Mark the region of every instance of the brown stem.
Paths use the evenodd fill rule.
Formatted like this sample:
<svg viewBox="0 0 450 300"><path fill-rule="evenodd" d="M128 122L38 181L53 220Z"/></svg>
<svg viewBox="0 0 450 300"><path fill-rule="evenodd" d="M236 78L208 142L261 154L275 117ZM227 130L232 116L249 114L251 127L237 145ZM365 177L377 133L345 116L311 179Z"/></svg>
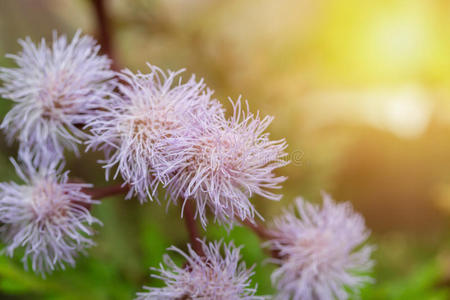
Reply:
<svg viewBox="0 0 450 300"><path fill-rule="evenodd" d="M247 219L243 220L240 220L241 224L249 228L262 239L265 240L271 239L273 238L273 234L270 233L262 224L256 223L256 221L253 223Z"/></svg>
<svg viewBox="0 0 450 300"><path fill-rule="evenodd" d="M102 187L97 187L86 189L86 194L87 192L90 196L91 194L92 199L99 199L111 196L128 193L127 192L129 191L129 186L125 185L126 186L122 186L122 184L119 184L110 186Z"/></svg>
<svg viewBox="0 0 450 300"><path fill-rule="evenodd" d="M113 48L113 44L110 23L108 18L107 7L105 0L92 0L92 2L97 22L97 26L98 30L97 35L103 52L111 58L112 62L112 69L118 70L118 67Z"/></svg>
<svg viewBox="0 0 450 300"><path fill-rule="evenodd" d="M243 225L247 227L253 231L260 239L265 240L270 240L276 238L276 236L268 230L265 226L261 224L256 222L256 221L253 223L247 219L243 220L239 219L242 225ZM281 258L279 251L278 251L274 249L270 250L270 254L273 258L277 258L277 259Z"/></svg>
<svg viewBox="0 0 450 300"><path fill-rule="evenodd" d="M186 199L182 205L182 210L183 216L185 223L190 239L193 250L200 256L205 256L200 240L200 236L196 221L194 216L194 211L195 207L194 206L192 200Z"/></svg>
<svg viewBox="0 0 450 300"><path fill-rule="evenodd" d="M84 188L82 191L87 194L90 195L93 200L99 200L99 199L115 195L123 194L128 192L130 188L126 185L127 186L122 186L121 184L117 184L117 185L102 187ZM89 210L91 209L91 203L81 202L83 203L78 203L83 206ZM82 181L76 180L72 180L75 182L80 182Z"/></svg>

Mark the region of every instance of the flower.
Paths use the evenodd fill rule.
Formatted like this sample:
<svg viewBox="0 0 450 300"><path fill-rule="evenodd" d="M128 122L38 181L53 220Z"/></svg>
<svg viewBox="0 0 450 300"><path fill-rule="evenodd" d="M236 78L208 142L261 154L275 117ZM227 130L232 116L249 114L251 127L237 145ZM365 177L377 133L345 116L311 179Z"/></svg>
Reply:
<svg viewBox="0 0 450 300"><path fill-rule="evenodd" d="M43 38L37 47L29 38L19 41L23 49L18 55L7 55L16 62L19 68L0 68L0 78L3 82L0 93L5 98L9 98L16 103L3 120L1 128L6 131L10 143L16 137L23 152L31 151L36 161L49 157L63 159L63 151L65 147L77 153L77 144L88 136L78 128L86 121L86 117L94 114L96 109L112 91L113 86L109 80L115 75L109 69L111 62L107 57L98 55L100 47L96 44L95 40L88 36L82 36L79 29L70 43L65 36L58 36L54 31L52 44L49 48Z"/></svg>
<svg viewBox="0 0 450 300"><path fill-rule="evenodd" d="M274 237L267 243L279 258L272 260L280 266L272 273L272 279L278 290L278 299L310 300L317 299L327 300L348 298L348 289L355 291L365 283L370 282L371 278L364 274L370 270L373 264L370 256L373 250L373 246L363 245L369 235L362 216L354 212L350 203L335 204L329 195L323 194L324 202L322 207L305 202L302 198L296 198L296 206L300 219L296 216L295 211L288 211L274 221L272 233Z"/></svg>
<svg viewBox="0 0 450 300"><path fill-rule="evenodd" d="M32 165L30 156L22 154L24 160L21 168L15 161L11 159L19 176L26 184L20 185L13 182L5 183L0 183L0 237L6 245L4 251L7 255L12 257L16 248L23 247L25 251L22 261L27 270L30 259L32 270L44 276L59 267L64 270L66 263L74 267L76 255L94 244L90 237L94 233L90 226L96 223L100 223L96 218L92 217L87 207L96 203L88 194L84 193L83 189L92 186L88 184L70 183L67 172L61 174L61 166L54 162L47 162L37 169Z"/></svg>
<svg viewBox="0 0 450 300"><path fill-rule="evenodd" d="M118 75L121 81L119 85L120 95L113 98L99 115L91 119L88 124L93 136L88 141L88 148L105 150L106 157L103 161L107 179L112 168L118 166L114 178L120 174L125 183L131 187L127 198L136 194L142 203L148 198L151 200L155 197L159 183L164 180L156 169L156 165L166 165L166 147L171 137L183 137L179 133L189 126L190 122L200 114L213 115L222 111L221 107L217 101L210 99L212 91L207 89L202 80L196 82L195 75L183 84L178 76L183 70L175 72L170 71L166 73L160 69L149 64L150 74L133 73L127 69Z"/></svg>
<svg viewBox="0 0 450 300"><path fill-rule="evenodd" d="M212 118L201 118L184 134L188 137L181 141L170 143L166 148L167 156L176 158L177 163L172 163L168 160L174 168L167 167L165 171L170 172L170 180L166 185L169 192L174 200L180 197L186 201L196 201L197 207L197 213L204 228L207 223L205 208L209 207L218 221L231 225L235 215L242 220L248 219L252 221L257 213L249 199L255 194L273 200L278 200L282 197L269 191L271 189L280 189L279 184L284 181L285 177L275 175L274 170L290 163L282 158L287 155L284 151L287 146L284 139L274 141L269 139L269 133L263 133L274 118L267 116L261 119L258 112L256 115L249 111L248 102L246 111L242 110L240 98L237 102L231 102L233 106L233 116L227 120L223 115Z"/></svg>
<svg viewBox="0 0 450 300"><path fill-rule="evenodd" d="M252 268L246 269L245 262L239 262L240 258L240 248L236 248L232 243L223 245L223 251L224 255L221 254L222 242L207 243L201 240L204 256L199 256L188 244L188 254L173 246L167 249L178 253L186 259L187 263L182 267L177 266L171 258L167 255L163 256L166 267L161 264L159 269L151 268L160 274L151 276L164 281L167 286L159 288L144 287L148 292L138 294L137 300L168 300L187 299L210 300L261 300L267 298L260 296L255 296L256 288L250 287L251 282L250 277L253 275Z"/></svg>

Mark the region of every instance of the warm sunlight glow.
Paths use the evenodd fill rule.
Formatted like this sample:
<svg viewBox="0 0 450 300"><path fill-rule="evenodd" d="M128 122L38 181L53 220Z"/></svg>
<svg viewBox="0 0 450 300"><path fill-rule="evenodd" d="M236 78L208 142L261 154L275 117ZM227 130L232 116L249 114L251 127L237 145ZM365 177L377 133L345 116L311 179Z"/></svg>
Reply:
<svg viewBox="0 0 450 300"><path fill-rule="evenodd" d="M418 5L411 5L406 9L403 7L386 8L374 15L367 25L364 35L361 38L361 57L367 65L369 71L391 75L410 76L422 69L432 55L433 43L436 42L432 39L431 30L431 22L426 10L422 7Z"/></svg>
<svg viewBox="0 0 450 300"><path fill-rule="evenodd" d="M384 110L384 114L383 125L389 130L401 137L412 138L419 136L424 132L429 122L432 107L425 94L418 90L414 89L408 89L408 88L392 94L391 98L387 100Z"/></svg>

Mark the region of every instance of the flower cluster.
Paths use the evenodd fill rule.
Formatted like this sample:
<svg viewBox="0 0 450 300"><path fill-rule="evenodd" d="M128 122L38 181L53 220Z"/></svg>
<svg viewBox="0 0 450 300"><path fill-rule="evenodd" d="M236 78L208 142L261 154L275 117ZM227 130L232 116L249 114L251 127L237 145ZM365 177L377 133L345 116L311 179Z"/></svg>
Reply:
<svg viewBox="0 0 450 300"><path fill-rule="evenodd" d="M363 217L353 211L350 203L336 204L328 195L324 194L324 200L322 208L316 205L305 202L301 197L296 200L296 207L299 217L296 216L295 211L288 211L274 221L272 233L274 237L268 243L271 249L278 254L278 258L272 261L281 266L272 275L272 279L279 291L278 299L312 300L317 299L348 299L347 287L355 291L365 283L372 280L366 275L374 263L369 259L374 247L366 245L361 246L370 234L366 229Z"/></svg>
<svg viewBox="0 0 450 300"><path fill-rule="evenodd" d="M178 142L183 138L182 134L195 117L222 114L222 108L218 102L210 99L212 93L201 80L196 82L194 75L187 83L182 83L178 75L183 71L166 73L157 67L149 65L151 72L147 74L138 73L134 74L128 70L118 74L120 81L118 86L120 92L109 101L104 103L103 109L87 123L92 133L92 137L88 141L89 148L105 150L106 158L103 162L108 178L112 167L117 166L114 177L120 174L126 184L131 187L128 197L135 195L143 202L148 198L153 199L156 193L159 183L166 181L167 176L163 177L162 172L158 172L157 165L167 165L167 147L173 137L177 137Z"/></svg>
<svg viewBox="0 0 450 300"><path fill-rule="evenodd" d="M72 41L68 42L66 36L59 36L54 32L52 45L49 47L43 38L39 45L35 45L29 38L19 41L23 49L18 55L7 55L17 63L18 68L0 68L0 78L3 82L3 87L0 87L0 95L12 100L16 103L3 120L1 128L5 130L10 141L17 138L23 151L32 153L36 161L48 158L63 159L63 151L65 147L77 153L77 145L88 136L80 128L86 121L102 104L104 98L109 96L114 86L110 80L115 74L109 69L111 62L107 57L98 55L99 48L94 39L88 36L81 36L81 31L77 31Z"/></svg>
<svg viewBox="0 0 450 300"><path fill-rule="evenodd" d="M168 154L173 156L178 164L172 164L176 168L164 168L166 173L171 171L172 175L167 188L173 199L180 197L186 201L190 199L196 201L198 214L204 227L206 227L205 207L209 207L213 213L214 217L220 221L230 223L236 216L241 220L253 220L255 216L255 210L249 199L255 194L271 200L278 200L282 197L269 191L280 188L279 184L284 181L285 177L275 175L273 170L286 165L289 161L282 159L287 155L284 151L286 144L284 140L273 141L269 140L269 134L264 132L273 119L267 116L261 119L249 111L248 104L246 111L242 110L240 100L233 103L233 115L228 120L221 116L214 118L200 118L184 135L184 141L171 143L166 147Z"/></svg>
<svg viewBox="0 0 450 300"><path fill-rule="evenodd" d="M5 252L11 257L16 249L23 246L25 250L23 262L27 269L30 260L32 270L43 275L52 271L58 267L64 269L64 263L71 265L75 264L74 258L86 248L95 244L90 237L95 233L91 227L95 223L102 224L97 219L90 215L88 207L96 202L82 190L92 185L69 182L68 172L62 173L62 167L54 162L45 162L38 168L34 167L29 157L22 155L22 162L21 166L12 160L18 175L25 182L22 186L13 182L7 183L0 183L0 237L6 245Z"/></svg>
<svg viewBox="0 0 450 300"><path fill-rule="evenodd" d="M256 289L251 287L252 268L247 269L245 263L240 261L240 248L236 248L232 243L228 245L218 242L208 243L201 241L203 251L204 255L200 256L188 244L188 254L173 246L168 249L182 255L186 260L186 264L182 267L177 266L173 260L167 255L163 258L166 266L160 265L160 269L153 268L159 275L153 274L152 277L163 280L167 286L160 288L152 288L146 287L148 292L138 294L137 300L163 300L192 299L207 300L211 299L218 300L262 300L267 298L255 295ZM220 253L223 247L223 255Z"/></svg>
<svg viewBox="0 0 450 300"><path fill-rule="evenodd" d="M187 224L194 226L196 217L206 230L209 212L217 222L231 227L236 220L257 229L256 217L263 219L250 200L255 195L271 200L279 200L282 196L274 192L286 178L276 174L277 169L288 164L285 139L272 140L266 130L274 118L250 112L248 103L239 99L231 102L232 111L229 115L204 82L193 76L184 82L180 75L183 71L164 71L148 63L149 73L134 73L127 69L117 72L110 70L111 60L99 54L99 47L94 40L78 31L70 43L65 36L54 35L51 47L44 40L37 46L28 39L19 41L24 50L17 55L8 55L18 64L17 68L0 68L0 95L16 102L1 124L10 141L17 139L19 143L19 163L12 161L23 184L0 183L0 237L5 244L3 252L12 257L17 248L24 248L23 264L42 275L75 263L76 256L92 245L93 225L101 222L91 215L90 206L99 202L91 199L92 185L69 180L68 172L63 172L65 147L78 154L78 144L84 143L87 150L101 150L105 156L100 162L105 170L106 180L121 178L122 190L129 189L125 198L137 197L141 203L158 198L158 190L165 188L167 202L197 208ZM267 244L275 255L271 261L280 266L271 275L278 292L277 299L312 300L348 299L348 290L355 291L370 279L367 274L373 264L370 258L373 247L364 245L369 235L362 217L353 211L350 204L336 204L325 194L323 207L307 203L300 198L296 202L297 211L289 211L274 221L273 228L266 232ZM261 300L267 297L256 295L256 288L251 285L252 268L248 269L241 259L239 247L221 242L208 243L194 238L197 234L195 229L190 231L192 241L198 242L199 247L188 246L187 253L173 246L168 249L181 255L187 262L179 267L168 255L152 277L163 280L166 287L148 288L137 296L138 300L168 300L191 299L214 300Z"/></svg>
<svg viewBox="0 0 450 300"><path fill-rule="evenodd" d="M255 210L249 199L254 194L277 201L281 196L274 194L267 190L276 189L285 178L274 175L274 170L289 163L284 160L286 144L284 140L270 141L268 133L264 132L273 119L270 117L260 118L258 114L243 110L240 100L233 104L233 116L227 119L219 102L211 97L212 93L205 85L202 80L198 81L193 77L185 83L178 79L179 72L165 72L156 67L149 65L151 73L145 74L140 73L134 74L127 69L120 74L119 93L104 105L104 109L89 121L87 126L92 134L87 143L89 148L104 150L106 157L103 161L108 178L113 167L117 168L114 174L114 179L120 174L125 183L131 187L128 197L135 195L143 202L148 198L152 199L156 196L159 183L166 187L172 202L183 201L195 201L197 205L197 215L205 228L207 223L205 207L209 207L217 220L231 224L236 216L242 220L248 219L253 220L255 216Z"/></svg>

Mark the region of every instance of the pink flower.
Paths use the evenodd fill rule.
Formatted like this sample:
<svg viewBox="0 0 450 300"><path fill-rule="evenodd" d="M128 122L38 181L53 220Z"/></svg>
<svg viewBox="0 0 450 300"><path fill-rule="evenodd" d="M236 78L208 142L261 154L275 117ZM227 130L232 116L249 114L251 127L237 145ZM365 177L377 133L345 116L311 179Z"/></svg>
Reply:
<svg viewBox="0 0 450 300"><path fill-rule="evenodd" d="M165 171L170 178L166 186L174 201L179 197L186 201L195 201L197 205L197 215L200 219L203 226L207 225L206 212L206 206L210 209L216 219L222 222L231 224L235 216L243 220L248 219L253 220L257 213L249 198L256 195L273 200L279 200L281 195L274 194L270 190L280 188L280 183L284 181L285 177L275 175L274 170L289 163L283 158L287 155L284 151L287 146L284 140L269 140L269 133L264 132L271 122L273 117L267 116L261 119L258 112L256 115L249 111L248 104L245 112L241 107L241 100L233 103L233 116L226 120L222 115L218 115L214 118L204 117L195 120L183 135L183 139L175 140L166 147L169 166L159 168L163 174Z"/></svg>
<svg viewBox="0 0 450 300"><path fill-rule="evenodd" d="M43 162L40 168L34 168L30 157L24 154L22 168L12 159L18 174L25 184L19 185L13 182L7 183L0 183L0 227L1 239L6 245L4 251L11 257L16 249L23 247L25 251L22 259L26 269L30 260L33 271L43 274L51 272L59 267L64 269L66 263L75 266L75 258L78 254L94 244L90 237L94 234L91 225L101 222L92 216L86 207L97 203L81 190L91 185L87 184L68 183L68 172L61 173L61 167L54 162Z"/></svg>
<svg viewBox="0 0 450 300"><path fill-rule="evenodd" d="M166 164L166 148L170 138L181 136L180 132L185 130L195 116L201 112L206 111L210 114L221 113L222 109L218 102L210 99L212 92L205 85L202 80L197 81L193 75L186 83L182 83L179 75L183 70L175 72L165 72L154 66L148 65L151 70L149 74L133 73L127 69L118 75L121 81L119 85L120 94L108 101L102 111L96 116L89 120L88 125L93 135L88 142L90 148L105 150L106 158L103 162L107 178L112 169L116 167L114 179L120 174L126 184L130 185L131 189L127 197L135 195L143 202L148 198L152 200L156 195L158 184L166 178L155 169L157 165Z"/></svg>
<svg viewBox="0 0 450 300"><path fill-rule="evenodd" d="M255 296L256 288L250 287L251 282L250 277L253 275L252 268L247 269L245 263L240 261L240 248L235 248L232 243L222 246L222 242L216 242L207 244L202 240L202 246L205 256L199 256L188 244L188 254L173 246L168 249L177 253L184 257L188 263L182 267L177 266L171 258L167 255L163 258L166 266L160 265L160 269L151 268L160 274L151 276L165 281L166 286L161 288L154 288L144 287L149 291L144 293L138 293L137 300L175 300L180 299L217 300L262 300L267 298L262 296ZM221 248L223 248L223 256L221 253Z"/></svg>
<svg viewBox="0 0 450 300"><path fill-rule="evenodd" d="M371 278L366 275L373 265L370 256L373 250L372 246L362 245L369 236L362 216L354 212L350 203L336 204L329 195L324 194L324 202L322 207L305 202L302 198L297 198L296 206L299 217L298 218L295 211L289 211L274 221L273 226L273 232L274 238L268 242L269 247L278 253L280 258L273 261L280 266L272 273L272 279L278 290L278 299L310 300L319 299L345 299L349 297L348 290L355 292L365 283L370 282Z"/></svg>
<svg viewBox="0 0 450 300"><path fill-rule="evenodd" d="M111 62L107 57L98 55L100 48L90 36L81 36L81 30L77 32L70 43L64 35L59 37L54 32L52 45L48 47L44 38L37 47L29 38L19 41L23 49L18 55L9 55L17 64L19 68L0 68L0 78L3 82L0 93L5 98L9 98L16 103L3 120L1 128L6 131L9 140L18 139L22 152L31 151L36 162L47 158L62 159L64 148L68 148L78 154L77 145L88 136L78 128L90 116L95 114L95 109L102 105L105 97L109 96L114 86L109 81L115 74L109 70Z"/></svg>

